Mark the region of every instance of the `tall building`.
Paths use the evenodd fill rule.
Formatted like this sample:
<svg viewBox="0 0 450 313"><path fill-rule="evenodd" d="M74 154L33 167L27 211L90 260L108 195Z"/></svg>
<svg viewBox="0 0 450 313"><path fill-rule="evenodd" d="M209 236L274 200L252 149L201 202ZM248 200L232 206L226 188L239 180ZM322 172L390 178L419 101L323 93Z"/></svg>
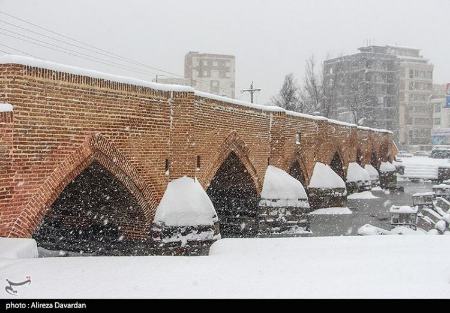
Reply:
<svg viewBox="0 0 450 313"><path fill-rule="evenodd" d="M433 127L431 132L432 140L432 145L450 145L450 107L447 103L447 86L449 86L450 88L450 84L446 85L438 85L434 84L433 87L433 91L430 102L433 113Z"/></svg>
<svg viewBox="0 0 450 313"><path fill-rule="evenodd" d="M360 48L358 53L324 61L324 81L325 95L334 105L331 114L333 118L366 126L392 130L398 139L398 84L399 65L396 57L386 52L382 47L373 46Z"/></svg>
<svg viewBox="0 0 450 313"><path fill-rule="evenodd" d="M198 90L226 97L235 98L235 57L231 55L213 54L194 52L189 52L185 57L185 66L184 73L185 79L189 80L191 86Z"/></svg>
<svg viewBox="0 0 450 313"><path fill-rule="evenodd" d="M324 61L324 79L325 87L328 88L335 107L333 113L333 118L342 119L346 116L351 116L354 122L362 121L365 126L386 128L393 131L400 148L413 150L430 149L431 145L432 113L430 105L430 98L432 91L433 65L420 55L420 50L411 48L390 46L369 46L360 48L358 53Z"/></svg>
<svg viewBox="0 0 450 313"><path fill-rule="evenodd" d="M400 130L399 137L399 146L412 151L424 149L431 150L431 130L433 126L432 115L432 109L430 105L430 98L432 94L433 86L433 65L426 59L421 56L419 49L408 48L400 47L386 46L387 52L398 57L400 68L399 109L399 126Z"/></svg>

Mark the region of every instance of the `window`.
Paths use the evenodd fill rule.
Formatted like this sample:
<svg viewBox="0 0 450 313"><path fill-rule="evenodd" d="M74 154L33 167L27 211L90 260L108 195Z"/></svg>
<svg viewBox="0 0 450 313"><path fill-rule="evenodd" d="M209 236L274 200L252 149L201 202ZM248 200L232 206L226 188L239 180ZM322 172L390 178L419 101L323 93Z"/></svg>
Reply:
<svg viewBox="0 0 450 313"><path fill-rule="evenodd" d="M213 66L218 66L218 62L217 61L213 61Z"/></svg>
<svg viewBox="0 0 450 313"><path fill-rule="evenodd" d="M414 71L413 70L409 70L409 78L414 78Z"/></svg>
<svg viewBox="0 0 450 313"><path fill-rule="evenodd" d="M434 123L433 121L434 125L440 125L441 123L441 119L439 118L434 118Z"/></svg>
<svg viewBox="0 0 450 313"><path fill-rule="evenodd" d="M165 159L165 171L168 172L169 170L169 159Z"/></svg>
<svg viewBox="0 0 450 313"><path fill-rule="evenodd" d="M198 154L196 164L197 165L197 169L200 169L201 163L201 158Z"/></svg>
<svg viewBox="0 0 450 313"><path fill-rule="evenodd" d="M207 66L208 65L208 61L207 60L203 60L203 62L202 62L204 66Z"/></svg>
<svg viewBox="0 0 450 313"><path fill-rule="evenodd" d="M435 104L434 111L435 112L441 112L441 104Z"/></svg>
<svg viewBox="0 0 450 313"><path fill-rule="evenodd" d="M297 145L301 143L301 133L299 132L297 132L296 135L295 139L296 137L296 143Z"/></svg>

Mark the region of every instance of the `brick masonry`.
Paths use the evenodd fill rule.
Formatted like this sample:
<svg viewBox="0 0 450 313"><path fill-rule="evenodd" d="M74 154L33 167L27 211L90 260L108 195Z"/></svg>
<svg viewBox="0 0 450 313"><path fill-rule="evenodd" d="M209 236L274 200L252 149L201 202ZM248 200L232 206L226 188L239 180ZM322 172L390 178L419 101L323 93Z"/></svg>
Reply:
<svg viewBox="0 0 450 313"><path fill-rule="evenodd" d="M0 236L30 237L49 208L67 184L95 160L116 176L135 197L142 208L146 227L150 227L157 206L169 181L182 176L196 176L206 189L220 166L232 150L239 157L254 181L259 193L262 188L265 171L268 163L288 171L293 161L298 160L307 182L311 176L315 161L330 163L336 151L341 157L345 171L349 162L356 160L357 150L361 151L363 164L370 163L373 152L381 161L392 160L396 152L391 133L361 129L330 122L289 115L284 112L272 112L198 96L191 92L161 91L143 87L17 64L1 64L0 69L0 101L13 104L14 112L0 112ZM140 230L129 228L130 236L141 237ZM301 133L301 142L296 144L296 133ZM166 172L166 159L170 168ZM196 167L199 156L200 168Z"/></svg>

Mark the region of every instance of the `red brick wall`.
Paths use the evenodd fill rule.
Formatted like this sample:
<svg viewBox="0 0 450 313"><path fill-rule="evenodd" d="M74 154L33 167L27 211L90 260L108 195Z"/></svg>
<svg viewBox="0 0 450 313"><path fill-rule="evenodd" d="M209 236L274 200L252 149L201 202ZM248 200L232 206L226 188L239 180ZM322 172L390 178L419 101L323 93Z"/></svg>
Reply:
<svg viewBox="0 0 450 313"><path fill-rule="evenodd" d="M142 206L147 224L151 223L156 208L169 180L185 175L198 177L205 189L223 161L232 150L237 154L251 175L259 192L262 187L266 167L268 163L287 170L294 160L299 160L305 174L310 177L315 161L329 162L336 150L342 155L344 166L356 158L357 145L364 150L366 160L370 160L371 150L376 148L377 154L396 154L391 135L371 132L291 115L281 112L272 112L197 96L190 92L169 92L19 65L0 65L0 101L14 105L14 113L0 113L0 236L30 236L50 206L67 184L96 158L124 183ZM301 132L301 143L296 145L295 136L297 132ZM169 160L169 172L165 170L166 159ZM200 167L196 168L199 155Z"/></svg>

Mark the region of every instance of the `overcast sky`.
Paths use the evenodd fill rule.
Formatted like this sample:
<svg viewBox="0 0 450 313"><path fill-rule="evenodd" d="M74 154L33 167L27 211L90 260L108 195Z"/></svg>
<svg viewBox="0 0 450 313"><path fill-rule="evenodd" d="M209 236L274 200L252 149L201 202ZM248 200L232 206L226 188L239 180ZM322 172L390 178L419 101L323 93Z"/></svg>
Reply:
<svg viewBox="0 0 450 313"><path fill-rule="evenodd" d="M435 83L450 83L450 0L226 0L150 0L146 1L130 0L80 0L72 1L50 0L0 0L0 10L98 47L161 69L183 75L184 55L189 51L231 54L236 55L236 93L238 98L247 100L248 95L241 95L239 90L248 86L253 79L255 86L263 89L257 99L259 103L266 103L279 89L286 74L292 72L301 80L306 59L314 54L317 60L322 60L327 56L353 53L370 39L372 44L382 45L389 44L420 48L423 56L431 60L435 67ZM41 32L41 30L0 14L0 50L11 52L12 47L41 58L104 71L143 78L151 81L156 73L134 74L27 43L3 34L15 35L7 30L21 33L48 42L49 38L41 37L5 23L9 23ZM77 49L72 46L66 48Z"/></svg>

